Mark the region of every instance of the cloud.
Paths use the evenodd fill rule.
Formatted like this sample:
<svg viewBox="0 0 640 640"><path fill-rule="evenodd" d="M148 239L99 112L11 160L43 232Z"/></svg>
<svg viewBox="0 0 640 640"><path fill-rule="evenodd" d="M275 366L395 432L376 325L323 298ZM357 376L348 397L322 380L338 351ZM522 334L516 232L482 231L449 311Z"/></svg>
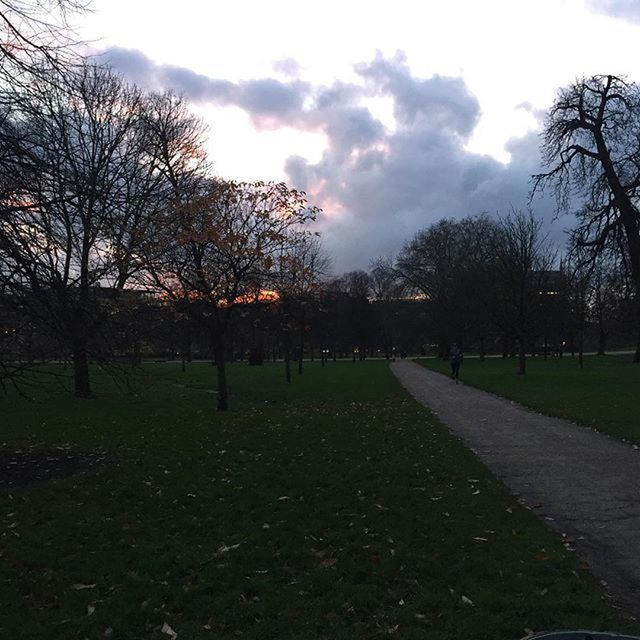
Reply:
<svg viewBox="0 0 640 640"><path fill-rule="evenodd" d="M403 53L399 52L393 59L386 59L379 52L372 63L356 65L356 70L380 95L392 95L395 103L394 115L398 123L403 126L414 126L424 122L444 128L465 138L471 134L480 116L479 102L467 88L462 78L453 78L436 75L428 79L417 79L412 76Z"/></svg>
<svg viewBox="0 0 640 640"><path fill-rule="evenodd" d="M538 134L534 132L509 142L510 164L503 164L489 156L468 151L465 146L480 116L479 104L462 79L437 76L425 79L412 77L402 54L389 60L378 56L370 63L357 65L356 71L364 81L364 87L342 87L334 100L319 100L329 145L318 163L310 163L298 156L288 158L285 168L291 183L306 190L330 213L321 224L326 246L330 249L339 269L366 268L373 257L395 253L419 230L444 217L456 218L483 213L507 213L510 208L527 208L531 174L538 171ZM355 106L363 96L372 95L392 100L395 126L388 130L365 109L355 112ZM553 205L545 198L535 201L536 214L545 219L555 241L562 242L562 221L553 223ZM357 136L362 129L370 134Z"/></svg>
<svg viewBox="0 0 640 640"><path fill-rule="evenodd" d="M294 58L288 57L279 60L273 63L273 70L287 77L293 78L297 78L301 75L302 70L298 62Z"/></svg>
<svg viewBox="0 0 640 640"><path fill-rule="evenodd" d="M612 17L627 20L636 23L640 23L640 4L635 0L587 0L586 5L592 11Z"/></svg>
<svg viewBox="0 0 640 640"><path fill-rule="evenodd" d="M294 127L300 130L324 132L328 145L317 163L300 156L288 157L284 169L291 185L306 191L313 203L323 207L325 214L319 223L325 245L333 255L336 271L367 267L372 258L396 253L417 231L444 217L459 218L484 212L505 213L513 208L527 208L531 174L539 171L537 132L532 132L507 144L512 161L505 165L489 156L469 151L466 146L481 116L480 104L461 78L435 75L428 78L414 77L402 52L389 59L377 54L371 62L355 65L357 81L315 87L296 78L284 81L268 78L234 82L206 77L185 68L156 64L136 50L112 49L107 53L113 65L131 79L152 89L171 88L184 94L191 100L224 106L233 105L246 110L256 127ZM535 201L536 213L545 219L555 241L563 242L561 230L567 220L552 224L553 208L548 198ZM370 101L381 98L392 104L393 122L384 124ZM526 104L521 105L537 119L542 115ZM299 71L291 62L280 67Z"/></svg>
<svg viewBox="0 0 640 640"><path fill-rule="evenodd" d="M273 78L245 80L238 82L233 82L223 79L214 79L183 67L155 63L140 51L115 47L101 53L99 57L136 84L151 90L171 89L186 96L190 100L197 103L207 102L223 106L237 106L247 111L254 119L254 123L259 126L280 126L300 112L309 89L307 84L297 80L282 82Z"/></svg>

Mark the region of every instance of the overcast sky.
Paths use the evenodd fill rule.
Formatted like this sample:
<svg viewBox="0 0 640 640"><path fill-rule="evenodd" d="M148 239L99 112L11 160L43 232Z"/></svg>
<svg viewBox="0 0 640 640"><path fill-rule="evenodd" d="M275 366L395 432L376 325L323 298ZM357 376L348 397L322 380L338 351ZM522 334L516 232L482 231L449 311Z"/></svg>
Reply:
<svg viewBox="0 0 640 640"><path fill-rule="evenodd" d="M171 88L185 94L210 127L208 144L217 174L238 179L284 180L303 190L325 211L320 223L325 246L333 256L335 272L367 267L372 257L395 254L416 231L439 219L488 212L493 213L526 207L529 175L538 168L538 133L541 121L558 88L585 74L611 73L638 80L640 54L640 0L502 0L394 1L326 0L317 3L285 0L219 2L196 0L93 0L93 13L79 21L80 35L127 77L148 88ZM536 213L550 221L552 213L550 202L533 202ZM552 226L552 237L562 242L562 229L571 223L565 217Z"/></svg>

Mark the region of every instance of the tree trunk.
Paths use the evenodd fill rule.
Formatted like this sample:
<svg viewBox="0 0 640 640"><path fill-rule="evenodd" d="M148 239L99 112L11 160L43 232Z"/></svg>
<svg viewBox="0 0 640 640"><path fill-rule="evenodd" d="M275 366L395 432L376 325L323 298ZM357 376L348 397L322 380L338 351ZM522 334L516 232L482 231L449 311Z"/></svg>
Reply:
<svg viewBox="0 0 640 640"><path fill-rule="evenodd" d="M640 363L640 321L638 324L637 332L636 347L633 362L636 363ZM637 319L640 320L640 313L638 314L637 315Z"/></svg>
<svg viewBox="0 0 640 640"><path fill-rule="evenodd" d="M598 348L597 355L602 356L606 355L606 342L607 334L601 326L599 329L599 333Z"/></svg>
<svg viewBox="0 0 640 640"><path fill-rule="evenodd" d="M520 335L519 348L518 364L517 375L526 375L526 340L524 335Z"/></svg>
<svg viewBox="0 0 640 640"><path fill-rule="evenodd" d="M73 346L74 382L75 395L78 397L86 398L91 396L91 392L88 361L88 356L85 342L82 340L77 340Z"/></svg>
<svg viewBox="0 0 640 640"><path fill-rule="evenodd" d="M217 373L217 388L218 392L217 411L224 411L228 409L228 393L226 375L225 347L221 342L215 345L215 357Z"/></svg>
<svg viewBox="0 0 640 640"><path fill-rule="evenodd" d="M140 345L139 341L135 339L133 346L131 361L132 368L136 368L141 364Z"/></svg>
<svg viewBox="0 0 640 640"><path fill-rule="evenodd" d="M582 329L579 336L578 355L579 366L582 370L583 366L583 362L584 342L584 333Z"/></svg>
<svg viewBox="0 0 640 640"><path fill-rule="evenodd" d="M305 323L301 322L299 333L299 345L298 368L298 374L302 374L303 370L304 341L304 324Z"/></svg>
<svg viewBox="0 0 640 640"><path fill-rule="evenodd" d="M285 349L285 353L284 357L285 363L285 378L287 383L291 383L291 369L290 356L289 349Z"/></svg>
<svg viewBox="0 0 640 640"><path fill-rule="evenodd" d="M604 319L603 302L602 298L601 285L599 284L596 290L596 301L598 321L598 346L597 355L604 356L606 352L606 340L607 334L605 330Z"/></svg>
<svg viewBox="0 0 640 640"><path fill-rule="evenodd" d="M283 352L285 367L285 378L287 383L291 383L291 362L290 364L291 356L291 347L290 343L291 341L290 337L289 332L285 332L283 339Z"/></svg>
<svg viewBox="0 0 640 640"><path fill-rule="evenodd" d="M480 339L480 350L479 357L481 362L484 362L485 358L485 336L481 334Z"/></svg>
<svg viewBox="0 0 640 640"><path fill-rule="evenodd" d="M526 327L528 326L527 321L527 309L525 301L526 291L526 285L524 282L521 286L518 312L519 350L518 375L526 375L526 352L527 332Z"/></svg>
<svg viewBox="0 0 640 640"><path fill-rule="evenodd" d="M264 361L264 345L260 342L255 342L254 340L253 346L250 348L248 362L249 366L262 366Z"/></svg>

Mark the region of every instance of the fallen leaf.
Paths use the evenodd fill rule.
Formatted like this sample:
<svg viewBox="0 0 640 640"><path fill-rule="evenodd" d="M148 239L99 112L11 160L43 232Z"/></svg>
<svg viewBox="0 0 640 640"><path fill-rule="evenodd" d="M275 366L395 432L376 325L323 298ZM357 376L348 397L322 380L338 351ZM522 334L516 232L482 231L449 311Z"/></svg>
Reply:
<svg viewBox="0 0 640 640"><path fill-rule="evenodd" d="M87 607L87 616L92 616L95 611L95 606L89 605Z"/></svg>
<svg viewBox="0 0 640 640"><path fill-rule="evenodd" d="M171 628L172 627L165 622L164 621L162 628L161 627L161 632L167 635L173 640L175 640L178 636L178 634Z"/></svg>
<svg viewBox="0 0 640 640"><path fill-rule="evenodd" d="M337 558L325 558L320 562L319 566L323 568L327 568L333 566L337 563Z"/></svg>
<svg viewBox="0 0 640 640"><path fill-rule="evenodd" d="M92 589L96 587L95 583L91 584L87 584L77 583L72 585L73 590L79 590Z"/></svg>
<svg viewBox="0 0 640 640"><path fill-rule="evenodd" d="M462 595L461 598L462 603L468 606L475 606L473 602L467 597L464 595Z"/></svg>
<svg viewBox="0 0 640 640"><path fill-rule="evenodd" d="M223 545L217 549L216 556L221 555L229 552L229 551L237 549L240 545L240 543L232 545L229 546Z"/></svg>

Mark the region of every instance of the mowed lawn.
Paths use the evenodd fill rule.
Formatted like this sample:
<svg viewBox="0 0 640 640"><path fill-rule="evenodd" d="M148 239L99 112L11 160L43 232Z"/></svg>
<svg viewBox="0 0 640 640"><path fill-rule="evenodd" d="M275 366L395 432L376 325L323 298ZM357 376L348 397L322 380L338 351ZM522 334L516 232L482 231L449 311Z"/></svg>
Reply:
<svg viewBox="0 0 640 640"><path fill-rule="evenodd" d="M517 363L516 359L487 358L483 363L477 358L466 358L461 368L461 380L466 383L514 400L539 412L568 419L593 428L618 438L640 444L640 364L633 363L631 354L604 356L585 356L584 367L579 369L577 357L550 358L546 361L539 357L527 359L527 375L521 376L515 374ZM426 367L448 374L450 370L449 362L436 359L417 360Z"/></svg>
<svg viewBox="0 0 640 640"><path fill-rule="evenodd" d="M108 450L112 463L62 479L41 481L19 489L1 488L0 591L0 638L62 638L165 639L233 638L276 639L442 638L511 639L539 630L572 627L640 631L640 627L610 605L595 579L554 534L505 490L470 453L400 388L384 362L311 364L287 388L281 366L230 366L232 411L220 415L213 410L215 395L206 392L215 374L210 364L191 364L185 374L174 364L149 365L130 393L121 394L104 382L94 400L75 400L58 391L33 403L11 396L0 401L4 446L28 442ZM465 362L465 376L474 367Z"/></svg>

